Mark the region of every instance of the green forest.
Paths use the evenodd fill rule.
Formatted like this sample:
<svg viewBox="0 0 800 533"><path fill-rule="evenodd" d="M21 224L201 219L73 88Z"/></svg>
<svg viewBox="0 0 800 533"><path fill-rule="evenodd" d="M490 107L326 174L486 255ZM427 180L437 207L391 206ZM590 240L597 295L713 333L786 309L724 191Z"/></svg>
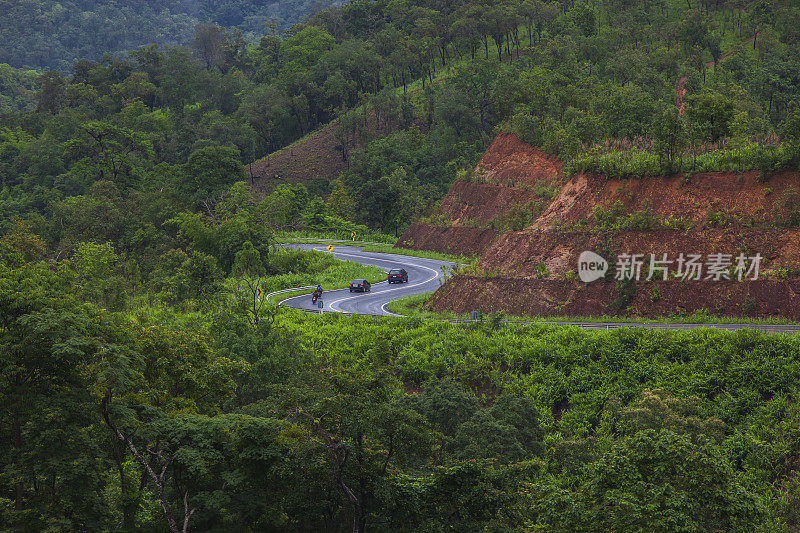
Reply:
<svg viewBox="0 0 800 533"><path fill-rule="evenodd" d="M383 272L316 252L284 249L279 243L298 236L362 239L390 244L416 218L430 214L455 179L466 179L495 134L506 131L565 160L565 171L599 171L610 177L649 177L711 170L756 169L765 174L800 164L800 4L797 0L507 1L354 0L341 6L239 3L50 3L4 2L0 25L0 59L26 68L0 68L0 531L520 531L799 531L800 523L799 341L792 335L716 331L656 332L631 327L605 333L553 326L510 327L495 316L474 325L451 325L433 321L309 315L276 306L261 294L301 286L345 287L353 278L384 279ZM332 124L345 170L335 177L265 187L252 164ZM675 105L679 79L684 89L682 114Z"/></svg>
<svg viewBox="0 0 800 533"><path fill-rule="evenodd" d="M83 59L98 61L106 55L120 56L141 46L153 43L164 46L181 46L191 42L198 27L204 25L221 26L240 33L243 38L252 41L263 35L267 27L285 29L298 22L317 7L317 3L309 0L228 0L224 1L186 0L167 2L161 0L105 1L87 0L4 0L0 23L0 63L6 63L18 68L49 69L68 72L76 61Z"/></svg>

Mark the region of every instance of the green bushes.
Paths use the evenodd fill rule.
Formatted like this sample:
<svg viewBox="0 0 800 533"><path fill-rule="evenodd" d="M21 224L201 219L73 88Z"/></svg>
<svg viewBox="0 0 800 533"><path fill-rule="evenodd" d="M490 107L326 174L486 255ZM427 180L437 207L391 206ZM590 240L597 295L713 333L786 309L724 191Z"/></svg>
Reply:
<svg viewBox="0 0 800 533"><path fill-rule="evenodd" d="M766 145L758 143L749 143L738 149L725 149L708 152L690 157L685 157L677 161L669 161L652 152L639 149L622 150L606 153L597 148L579 155L565 165L564 170L568 175L583 172L591 172L601 174L609 179L642 178L678 174L684 172L710 172L714 171L735 172L743 170L761 170L767 178L770 173L783 168L790 167L793 163L792 151L784 145Z"/></svg>
<svg viewBox="0 0 800 533"><path fill-rule="evenodd" d="M376 242L390 244L394 244L397 238L355 223L337 217L325 215L314 220L308 217L303 217L305 229L293 231L282 231L277 234L279 240L295 238L313 238L341 240L352 240L352 233L356 234L355 239L359 241Z"/></svg>
<svg viewBox="0 0 800 533"><path fill-rule="evenodd" d="M729 226L736 221L739 221L739 217L737 217L735 213L728 209L724 209L717 211L709 209L706 214L705 227L716 228L724 228Z"/></svg>
<svg viewBox="0 0 800 533"><path fill-rule="evenodd" d="M607 209L604 209L600 206L595 206L592 212L597 228L603 231L617 231L628 230L649 231L654 229L659 226L659 222L652 213L652 208L646 200L641 209L628 215L624 215L624 207L621 201L617 201Z"/></svg>
<svg viewBox="0 0 800 533"><path fill-rule="evenodd" d="M632 279L625 279L617 283L617 289L618 295L612 303L613 307L619 310L622 310L628 307L635 298L637 293L637 287L635 283Z"/></svg>
<svg viewBox="0 0 800 533"><path fill-rule="evenodd" d="M452 220L445 214L440 212L436 212L429 216L422 216L417 219L416 223L435 226L444 227L448 226L452 224Z"/></svg>
<svg viewBox="0 0 800 533"><path fill-rule="evenodd" d="M544 500L549 504L540 510L543 521L558 531L752 531L763 525L767 513L762 496L750 488L721 455L719 447L705 438L696 444L685 436L679 436L670 431L647 430L621 440L583 472L584 476L577 488L567 487L563 492L547 491Z"/></svg>
<svg viewBox="0 0 800 533"><path fill-rule="evenodd" d="M557 195L559 190L551 184L543 181L539 181L531 189L534 194L538 195L544 199L551 200Z"/></svg>
<svg viewBox="0 0 800 533"><path fill-rule="evenodd" d="M523 206L514 206L508 211L496 217L489 221L489 228L499 231L521 231L532 223L544 210L547 205L543 200L529 202L529 203Z"/></svg>
<svg viewBox="0 0 800 533"><path fill-rule="evenodd" d="M773 216L777 224L787 227L796 227L800 226L800 200L797 189L792 186L788 186L781 195L773 209Z"/></svg>
<svg viewBox="0 0 800 533"><path fill-rule="evenodd" d="M609 153L602 153L598 150L590 151L575 158L564 166L564 173L571 174L585 172L593 172L601 174L609 179L640 178L663 175L661 160L657 154L636 149L617 151Z"/></svg>
<svg viewBox="0 0 800 533"><path fill-rule="evenodd" d="M546 325L508 326L497 311L480 324L454 325L433 321L308 314L272 307L259 322L229 304L189 313L148 308L112 313L82 302L70 266L39 262L16 268L0 266L0 309L12 324L0 333L11 350L0 351L8 365L28 376L42 376L56 387L22 388L7 385L2 392L23 408L24 423L42 429L20 443L0 439L5 454L24 475L3 482L7 494L20 482L31 496L45 471L58 490L43 501L25 497L24 504L46 518L63 494L72 493L108 509L90 529L117 530L126 500L120 496L124 482L141 511L130 515L147 530L164 529L159 502L192 502L196 529L234 529L254 516L269 529L343 530L352 520L354 503L346 498L348 487L366 487L357 504L385 531L417 530L447 521L453 530L527 531L527 523L545 531L626 530L752 531L765 524L770 532L790 529L798 499L795 456L800 425L800 336L711 330L656 331L640 328L594 331ZM161 463L170 480L181 479L178 488L139 469L141 460L109 445L114 436L136 448L175 458ZM280 250L274 267L330 271L330 259ZM84 251L81 268L105 268L107 249ZM53 420L71 431L73 447L59 448L60 433L51 434ZM53 417L43 419L36 405L54 405ZM86 464L94 474L88 487L84 478ZM218 502L236 502L231 515ZM0 520L5 525L16 516L7 512Z"/></svg>

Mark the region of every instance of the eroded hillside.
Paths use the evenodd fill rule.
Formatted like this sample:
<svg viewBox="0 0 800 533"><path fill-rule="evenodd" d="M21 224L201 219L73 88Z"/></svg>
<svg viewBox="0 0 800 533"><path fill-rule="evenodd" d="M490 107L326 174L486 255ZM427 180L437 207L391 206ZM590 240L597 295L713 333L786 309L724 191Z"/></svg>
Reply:
<svg viewBox="0 0 800 533"><path fill-rule="evenodd" d="M479 255L476 272L455 277L436 293L429 304L433 308L464 312L476 309L495 310L516 314L590 316L622 314L652 317L706 312L718 315L800 318L800 228L800 177L796 171L783 171L770 175L751 170L739 173L709 173L657 178L610 180L596 174L576 174L567 178L561 173L559 162L505 133L494 141L468 181L454 183L431 224L414 224L400 242L406 246ZM588 250L609 261L607 276L587 284L580 280L579 255ZM638 281L632 269L620 270L628 255L638 254ZM691 255L699 256L700 270L687 274L684 262ZM667 262L654 264L651 271L651 258Z"/></svg>
<svg viewBox="0 0 800 533"><path fill-rule="evenodd" d="M471 174L462 179L455 181L441 202L436 214L431 219L412 225L400 240L402 246L417 249L429 249L444 252L477 255L489 247L497 236L509 230L520 230L532 223L551 203L563 183L560 171L561 163L537 149L520 141L512 134L501 134L496 137Z"/></svg>

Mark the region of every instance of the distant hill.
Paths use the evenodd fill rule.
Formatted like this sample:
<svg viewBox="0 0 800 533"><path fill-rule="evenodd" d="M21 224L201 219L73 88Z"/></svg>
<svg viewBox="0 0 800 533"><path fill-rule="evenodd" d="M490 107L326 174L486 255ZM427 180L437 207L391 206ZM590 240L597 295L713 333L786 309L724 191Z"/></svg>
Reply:
<svg viewBox="0 0 800 533"><path fill-rule="evenodd" d="M0 21L0 62L19 68L50 69L68 71L76 61L81 59L98 60L105 54L117 54L149 44L170 45L184 45L191 41L198 23L213 24L242 31L246 39L253 41L265 33L265 25L272 17L277 20L279 27L285 28L297 22L318 4L318 0L179 0L175 1L157 0L3 0Z"/></svg>

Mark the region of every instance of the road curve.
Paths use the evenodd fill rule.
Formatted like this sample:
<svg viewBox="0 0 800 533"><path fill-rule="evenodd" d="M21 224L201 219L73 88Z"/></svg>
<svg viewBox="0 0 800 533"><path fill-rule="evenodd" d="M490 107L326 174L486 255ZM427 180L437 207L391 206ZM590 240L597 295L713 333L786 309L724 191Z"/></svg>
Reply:
<svg viewBox="0 0 800 533"><path fill-rule="evenodd" d="M416 294L435 291L442 282L442 266L454 266L451 262L392 254L369 252L362 252L361 247L338 245L334 245L333 255L339 259L355 261L361 264L377 266L387 271L393 268L405 268L409 275L409 283L389 285L385 280L372 285L372 291L368 293L350 293L348 289L325 291L323 297L326 312L339 312L380 316L399 316L388 311L386 307L388 303L399 298ZM639 322L614 322L504 321L504 323L521 325L538 324L576 326L586 329L615 329L621 327L640 327L663 330L683 330L701 328L713 328L729 331L744 329L760 330L765 332L800 333L800 324L777 325L763 324L706 324ZM318 311L316 304L311 304L311 294L287 298L280 304L295 308ZM327 252L325 244L290 244L286 247ZM451 323L471 322L467 320L450 320Z"/></svg>
<svg viewBox="0 0 800 533"><path fill-rule="evenodd" d="M361 251L361 247L334 245L334 249L332 253L337 259L353 261L365 265L376 266L386 271L395 268L404 268L408 273L408 283L390 285L385 281L373 283L369 293L350 293L348 289L325 291L322 298L325 312L339 312L380 316L398 316L388 311L387 304L392 301L404 297L437 290L442 281L442 267L455 265L452 262L393 254ZM311 296L307 294L283 300L282 305L307 310L318 310L317 304L311 304ZM326 245L316 244L290 244L286 247L327 252Z"/></svg>

